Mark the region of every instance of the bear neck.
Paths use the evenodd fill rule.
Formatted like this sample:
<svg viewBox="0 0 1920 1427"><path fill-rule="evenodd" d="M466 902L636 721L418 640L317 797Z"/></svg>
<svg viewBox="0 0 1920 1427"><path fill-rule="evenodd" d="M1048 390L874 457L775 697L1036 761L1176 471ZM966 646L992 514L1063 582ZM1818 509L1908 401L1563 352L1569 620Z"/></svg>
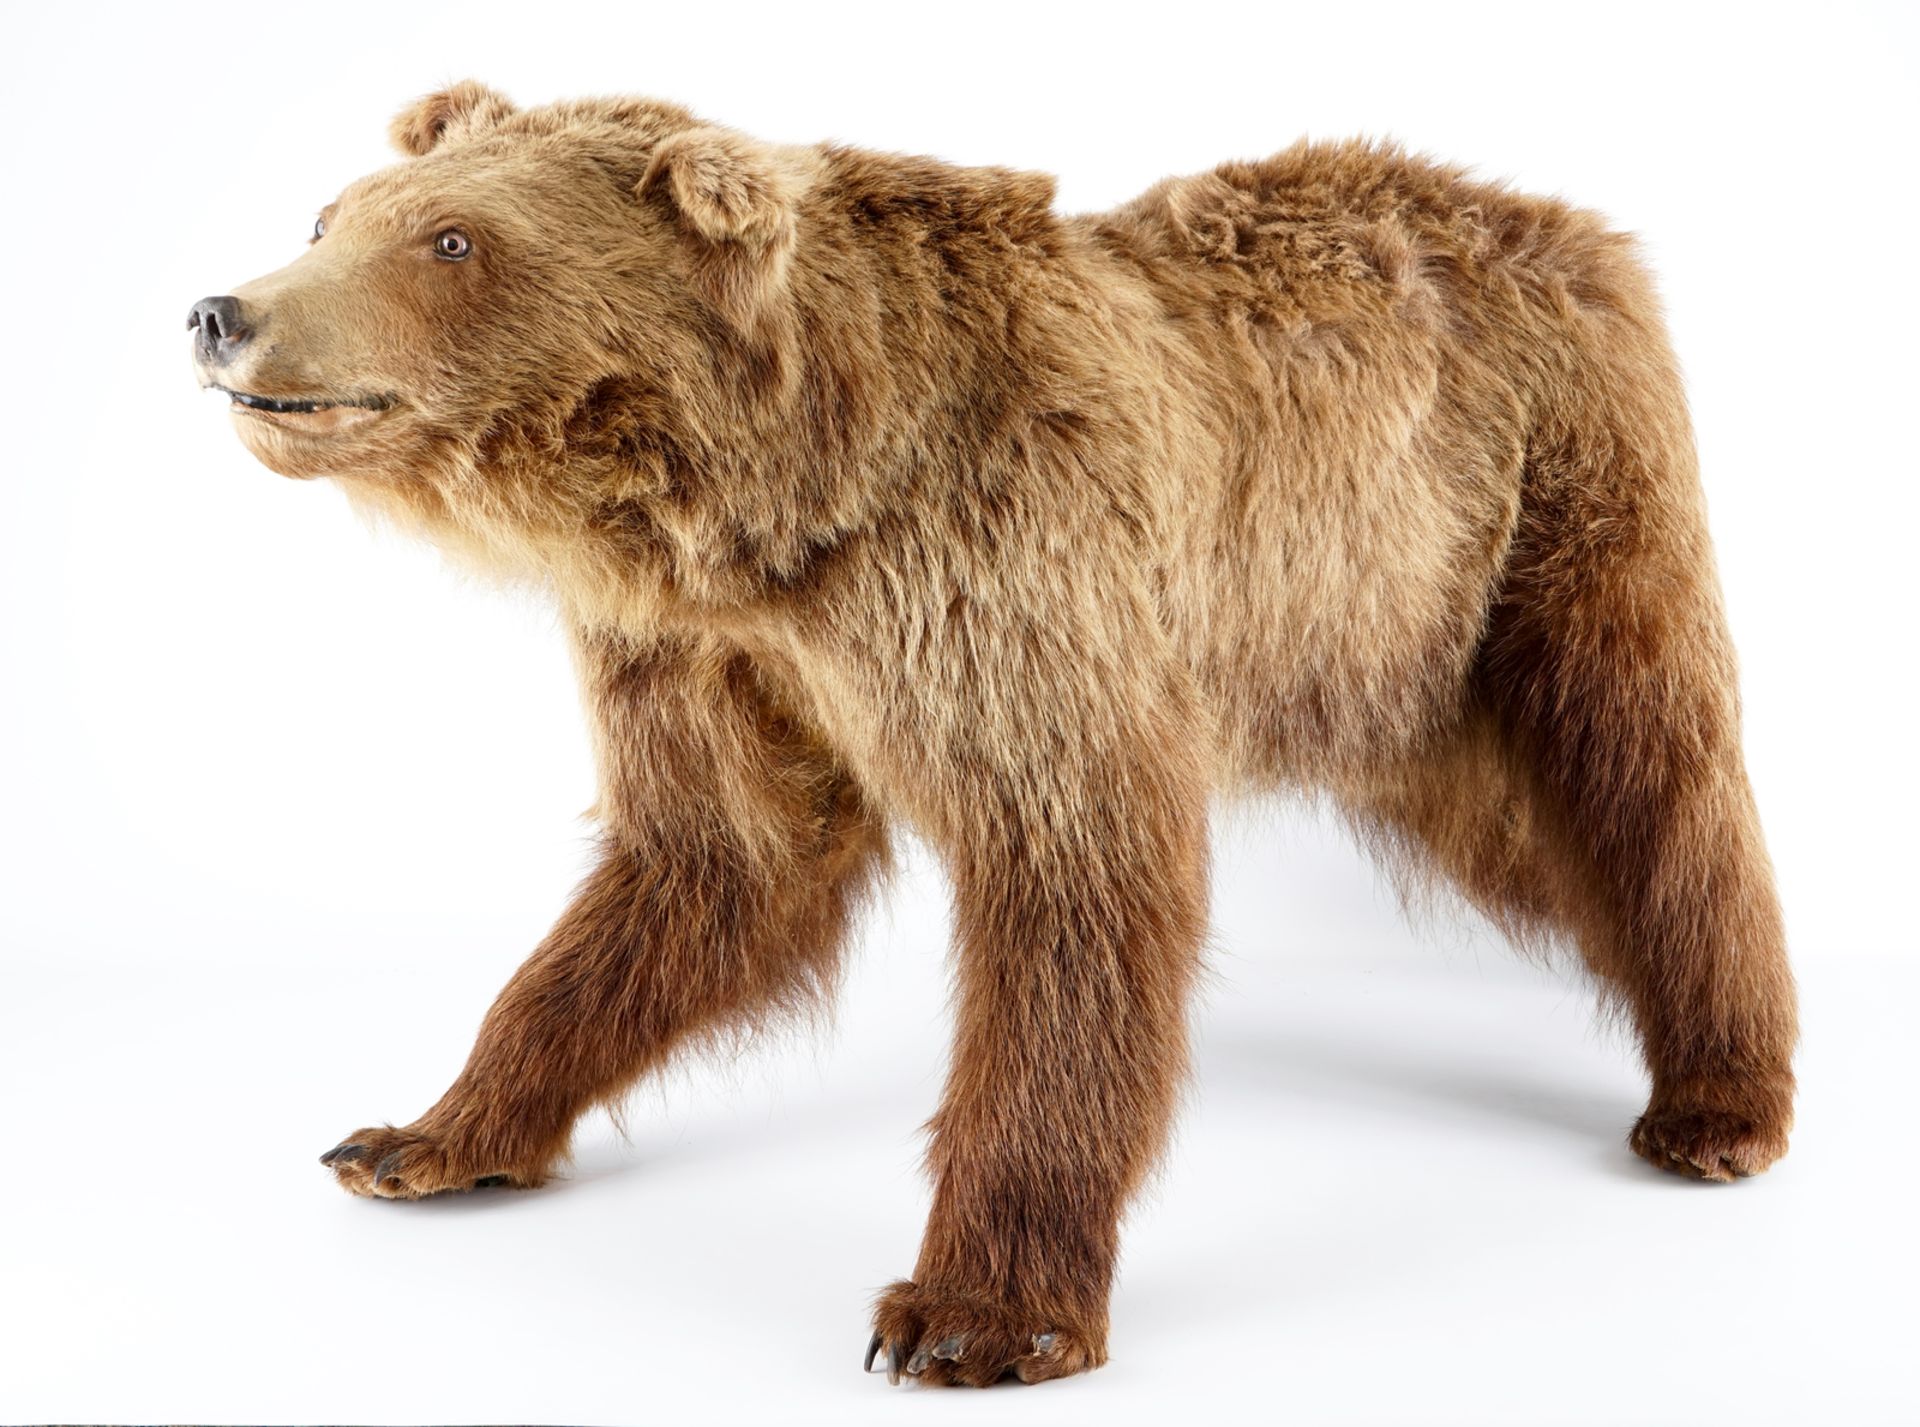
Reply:
<svg viewBox="0 0 1920 1427"><path fill-rule="evenodd" d="M1096 257L1051 210L1052 179L1036 174L957 168L927 160L826 149L820 177L804 198L797 245L778 295L749 322L712 320L698 383L683 370L638 370L604 378L566 407L492 436L475 451L444 502L441 538L486 567L509 566L548 583L583 620L635 627L674 623L726 628L800 612L850 553L937 504L994 503L1037 474L1020 452L1073 426L1081 398L1115 382L1088 353L1084 323L1101 287L1084 270Z"/></svg>

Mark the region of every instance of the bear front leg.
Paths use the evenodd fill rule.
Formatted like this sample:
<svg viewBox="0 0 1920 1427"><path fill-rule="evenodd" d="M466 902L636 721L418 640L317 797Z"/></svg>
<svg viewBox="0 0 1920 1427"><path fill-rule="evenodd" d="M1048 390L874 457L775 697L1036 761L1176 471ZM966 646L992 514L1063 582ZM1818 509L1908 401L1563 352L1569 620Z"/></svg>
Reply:
<svg viewBox="0 0 1920 1427"><path fill-rule="evenodd" d="M762 1017L796 1001L830 981L844 923L849 884L816 861L817 884L799 886L792 871L777 879L689 829L690 845L678 850L611 847L548 938L504 989L487 1016L466 1067L438 1103L410 1126L360 1128L321 1158L350 1193L405 1199L490 1184L536 1187L565 1153L573 1124L583 1111L617 1096L691 1037ZM842 832L835 852L844 860L858 836Z"/></svg>
<svg viewBox="0 0 1920 1427"><path fill-rule="evenodd" d="M616 636L581 634L578 650L601 763L601 814L607 826L603 856L549 936L497 997L464 1070L434 1108L408 1126L357 1129L321 1159L354 1194L406 1199L485 1184L538 1185L565 1152L574 1122L586 1109L613 1099L691 1039L774 1016L829 988L834 979L852 908L884 858L883 831L854 786L806 730L774 704L746 662L710 648L665 644L634 648Z"/></svg>
<svg viewBox="0 0 1920 1427"><path fill-rule="evenodd" d="M1198 961L1206 910L1204 801L1193 780L1140 748L1127 766L1107 765L1078 789L979 800L995 820L955 856L959 996L955 1045L945 1099L932 1125L933 1208L913 1278L888 1287L878 1301L866 1363L883 1360L891 1380L986 1386L1009 1376L1032 1382L1099 1367L1107 1358L1108 1303L1122 1210L1164 1144L1186 1061L1186 1002Z"/></svg>

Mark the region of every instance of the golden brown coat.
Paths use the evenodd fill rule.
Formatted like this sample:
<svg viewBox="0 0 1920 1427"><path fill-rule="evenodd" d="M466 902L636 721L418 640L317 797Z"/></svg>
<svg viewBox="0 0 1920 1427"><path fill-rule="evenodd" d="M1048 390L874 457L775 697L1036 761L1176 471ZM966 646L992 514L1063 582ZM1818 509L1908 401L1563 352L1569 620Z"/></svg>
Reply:
<svg viewBox="0 0 1920 1427"><path fill-rule="evenodd" d="M290 476L338 475L352 498L489 570L545 584L568 615L599 756L604 858L499 1002L454 1087L412 1126L361 1130L326 1158L352 1191L400 1197L545 1177L579 1116L698 1038L797 1006L832 987L851 911L884 867L888 826L913 827L944 856L956 885L958 998L951 1080L933 1126L934 1207L916 1271L880 1297L874 1343L925 1383L1054 1377L1102 1363L1119 1216L1163 1144L1185 1062L1185 1010L1206 923L1208 799L1223 789L1324 791L1399 864L1446 878L1516 936L1569 940L1641 1032L1653 1090L1632 1146L1658 1166L1717 1180L1761 1170L1786 1147L1796 1018L1778 911L1740 752L1735 672L1716 587L1684 399L1655 298L1630 241L1587 213L1374 144L1314 144L1161 184L1111 214L1058 216L1047 177L834 147L772 148L654 101L587 101L525 111L467 83L411 107L392 130L410 161L347 189L307 258L238 292L198 332L203 378L247 397L235 416L254 451Z"/></svg>

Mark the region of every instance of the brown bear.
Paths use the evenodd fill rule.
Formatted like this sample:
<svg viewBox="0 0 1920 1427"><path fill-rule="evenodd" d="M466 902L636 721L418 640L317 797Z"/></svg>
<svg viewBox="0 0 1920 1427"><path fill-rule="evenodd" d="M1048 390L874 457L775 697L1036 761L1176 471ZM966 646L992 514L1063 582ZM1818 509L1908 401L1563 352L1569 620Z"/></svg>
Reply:
<svg viewBox="0 0 1920 1427"><path fill-rule="evenodd" d="M243 442L278 473L337 477L356 506L416 529L480 567L542 584L566 615L597 748L603 850L574 901L489 1012L467 1065L436 1106L409 1126L360 1129L322 1158L350 1192L396 1198L543 1180L565 1154L575 1119L702 1038L792 1010L832 990L851 917L885 869L889 828L912 828L943 856L955 887L958 1005L949 1083L931 1128L932 1212L914 1273L879 1295L869 1356L926 1384L1048 1379L1102 1364L1120 1215L1165 1141L1186 1061L1186 1013L1207 919L1208 799L1218 789L1322 792L1399 865L1437 872L1510 933L1570 943L1640 1032L1652 1093L1630 1145L1659 1168L1714 1181L1760 1172L1787 1147L1796 1012L1778 908L1741 754L1735 666L1720 605L1683 392L1650 281L1629 240L1586 211L1511 191L1378 143L1314 143L1159 184L1110 214L1059 215L1048 177L835 146L771 147L654 100L590 100L527 110L466 82L407 108L391 129L408 161L353 184L324 209L298 262L191 310L199 380L228 392Z"/></svg>

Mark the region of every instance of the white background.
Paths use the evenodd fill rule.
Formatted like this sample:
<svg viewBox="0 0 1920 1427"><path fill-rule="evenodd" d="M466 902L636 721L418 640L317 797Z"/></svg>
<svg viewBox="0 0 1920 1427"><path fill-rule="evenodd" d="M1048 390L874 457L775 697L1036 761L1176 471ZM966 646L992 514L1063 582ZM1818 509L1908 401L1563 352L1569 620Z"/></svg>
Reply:
<svg viewBox="0 0 1920 1427"><path fill-rule="evenodd" d="M1083 18L1041 7L327 6L22 7L4 46L6 463L0 486L0 1421L1693 1423L1914 1420L1914 797L1915 36L1911 6L1101 6ZM1391 895L1330 827L1296 810L1222 822L1214 980L1197 1018L1200 1077L1167 1169L1130 1223L1107 1370L1034 1389L913 1393L858 1374L870 1293L912 1265L924 1200L917 1127L937 1100L945 1033L946 889L918 857L865 928L831 1034L762 1048L635 1097L624 1138L601 1116L583 1126L572 1176L546 1189L407 1205L348 1199L313 1158L356 1125L417 1115L456 1071L487 1002L561 907L587 856L588 757L554 620L528 598L462 583L430 551L364 531L333 488L284 482L252 462L188 375L186 307L294 257L319 205L388 155L383 126L409 96L471 74L527 102L602 91L662 94L773 140L826 138L1060 172L1064 208L1107 207L1162 177L1318 135L1376 132L1602 209L1647 240L1690 378L1724 580L1744 663L1749 749L1806 995L1801 1121L1790 1159L1731 1189L1663 1178L1622 1146L1644 1089L1628 1043L1596 1024L1577 976L1526 965L1457 914L1402 920Z"/></svg>

